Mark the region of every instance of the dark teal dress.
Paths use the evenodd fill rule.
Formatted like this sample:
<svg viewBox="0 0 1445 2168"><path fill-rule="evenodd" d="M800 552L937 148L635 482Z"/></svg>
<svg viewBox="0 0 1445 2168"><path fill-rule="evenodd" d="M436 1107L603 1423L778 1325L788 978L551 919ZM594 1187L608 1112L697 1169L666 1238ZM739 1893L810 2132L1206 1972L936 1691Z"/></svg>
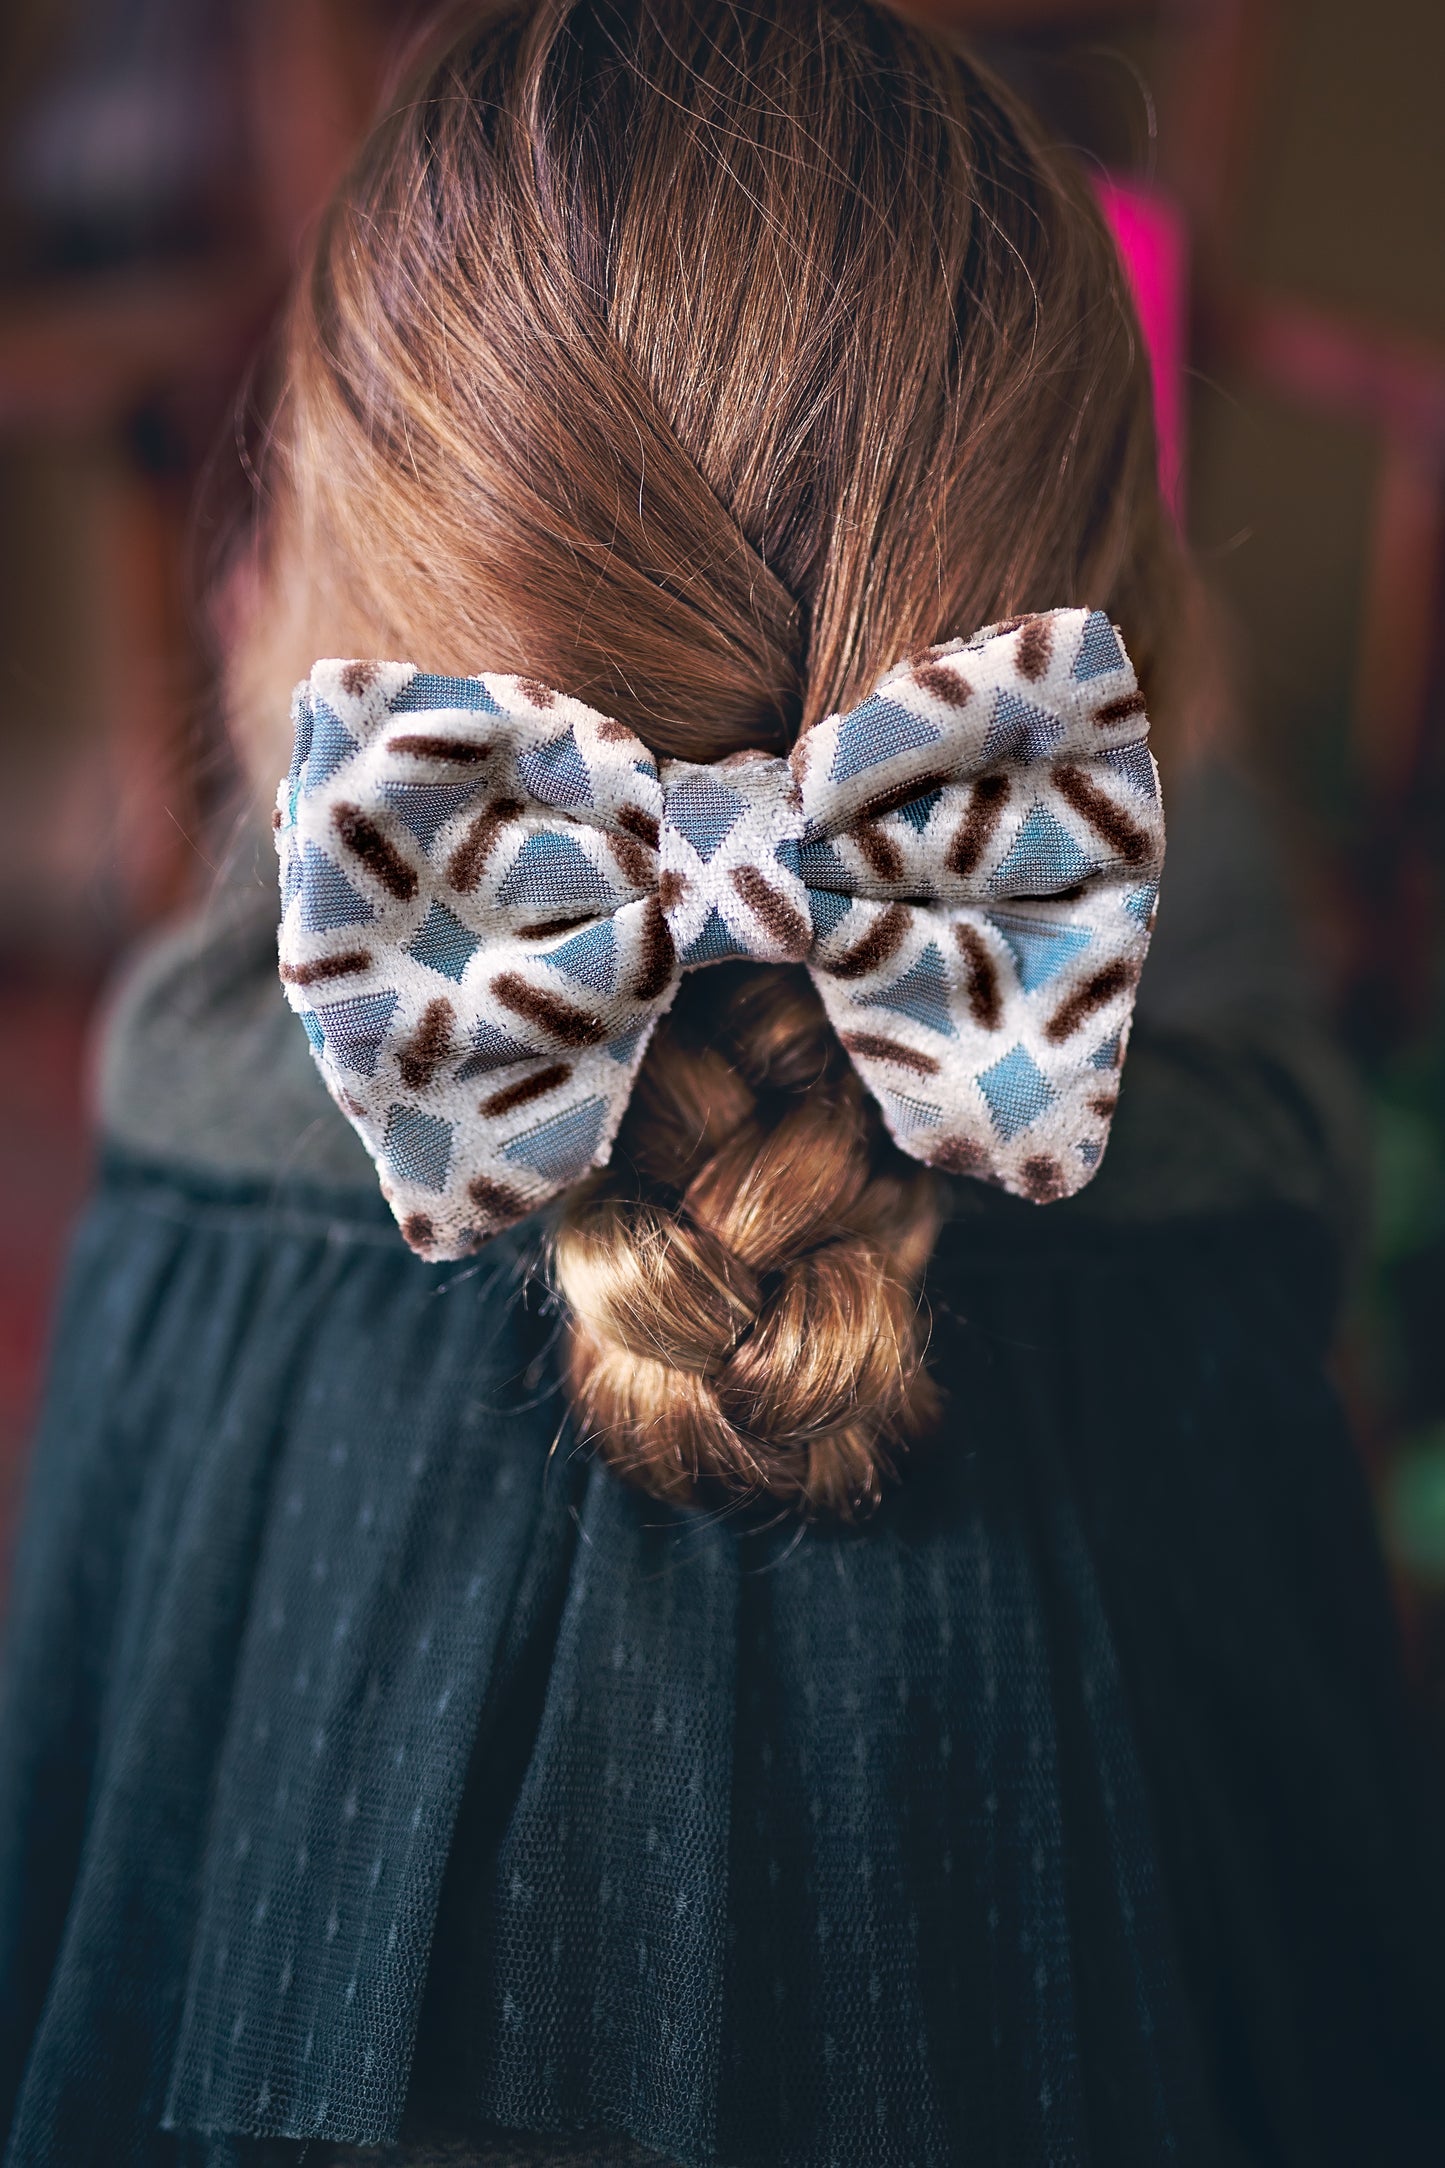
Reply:
<svg viewBox="0 0 1445 2168"><path fill-rule="evenodd" d="M526 1226L464 1266L425 1266L404 1248L278 994L265 843L208 911L133 974L108 1036L103 1167L74 1249L11 1603L0 1743L0 2120L11 2168L225 2168L346 2159L672 2161L694 2168L1126 2168L1164 2163L1408 2168L1445 2159L1440 1923L1427 1798L1406 1718L1368 1501L1325 1369L1341 1257L1347 1096L1267 935L1273 907L1238 861L1235 801L1211 789L1176 827L1172 876L1107 1164L1081 1198L1043 1210L961 1184L929 1283L946 1426L872 1526L847 1535L659 1507L578 1451L557 1381L558 1322Z"/></svg>

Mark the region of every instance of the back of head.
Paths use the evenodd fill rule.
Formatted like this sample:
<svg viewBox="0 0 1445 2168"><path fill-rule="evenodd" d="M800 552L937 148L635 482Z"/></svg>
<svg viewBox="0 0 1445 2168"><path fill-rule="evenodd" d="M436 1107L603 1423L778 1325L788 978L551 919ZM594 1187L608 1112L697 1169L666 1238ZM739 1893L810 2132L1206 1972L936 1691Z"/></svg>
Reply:
<svg viewBox="0 0 1445 2168"><path fill-rule="evenodd" d="M1020 611L1087 603L1118 619L1149 688L1172 595L1145 368L1118 261L1085 187L989 76L869 0L543 0L472 12L375 131L325 219L293 311L261 611L234 675L238 725L270 762L289 687L319 653L409 656L443 672L516 671L580 697L632 726L658 754L711 760L750 746L778 750L915 651ZM555 1242L555 1275L571 1312L571 1392L582 1423L612 1460L655 1493L756 1492L843 1514L870 1504L899 1449L933 1418L917 1292L937 1224L932 1179L892 1147L801 971L725 965L692 976L653 1045L609 1171L571 1203Z"/></svg>

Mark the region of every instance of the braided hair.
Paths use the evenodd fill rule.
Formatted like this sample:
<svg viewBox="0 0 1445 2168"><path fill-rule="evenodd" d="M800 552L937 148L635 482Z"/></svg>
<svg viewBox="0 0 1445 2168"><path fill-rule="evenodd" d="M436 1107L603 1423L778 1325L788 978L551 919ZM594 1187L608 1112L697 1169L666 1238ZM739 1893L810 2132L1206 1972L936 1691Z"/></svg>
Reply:
<svg viewBox="0 0 1445 2168"><path fill-rule="evenodd" d="M1159 498L1147 367L1118 258L1085 184L982 67L870 0L535 0L465 9L376 127L321 225L288 322L284 395L274 424L257 612L232 674L236 723L270 770L289 688L319 653L424 655L436 669L530 674L620 718L661 754L712 761L749 747L780 750L907 655L986 622L1033 609L1088 603L1120 620L1156 712L1158 661L1175 594L1175 558ZM940 1209L933 1181L891 1146L801 972L720 965L690 978L652 1046L610 1170L570 1204L554 1245L555 1278L571 1317L569 1384L581 1427L632 1480L662 1496L756 1494L839 1515L871 1505L907 1442L934 1418L919 1289Z"/></svg>

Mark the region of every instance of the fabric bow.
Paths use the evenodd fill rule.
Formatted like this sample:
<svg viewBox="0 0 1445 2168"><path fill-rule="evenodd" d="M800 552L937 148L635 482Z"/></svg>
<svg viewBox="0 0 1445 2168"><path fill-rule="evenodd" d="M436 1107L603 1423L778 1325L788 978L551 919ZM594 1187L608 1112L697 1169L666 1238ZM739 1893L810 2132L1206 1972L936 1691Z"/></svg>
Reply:
<svg viewBox="0 0 1445 2168"><path fill-rule="evenodd" d="M1082 1188L1102 1157L1158 890L1164 826L1142 695L1118 635L1103 613L1060 609L988 629L891 671L859 706L818 723L785 759L745 752L711 765L654 757L626 726L524 677L439 677L398 662L320 661L294 696L295 750L275 814L282 886L281 976L332 1095L360 1132L408 1243L431 1260L460 1258L606 1161L653 1030L687 971L730 958L806 964L835 1029L900 1148L915 1159L1046 1202Z"/></svg>

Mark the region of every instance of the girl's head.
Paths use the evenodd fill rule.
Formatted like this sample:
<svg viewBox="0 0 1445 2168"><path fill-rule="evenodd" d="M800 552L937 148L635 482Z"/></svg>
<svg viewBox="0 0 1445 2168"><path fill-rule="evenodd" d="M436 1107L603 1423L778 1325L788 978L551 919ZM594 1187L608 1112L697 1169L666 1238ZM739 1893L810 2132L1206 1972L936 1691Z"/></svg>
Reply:
<svg viewBox="0 0 1445 2168"><path fill-rule="evenodd" d="M474 10L377 128L323 223L293 309L263 581L266 600L235 668L238 722L274 769L290 686L320 653L404 656L440 672L516 671L623 719L659 753L711 760L748 746L779 750L914 651L1020 611L1086 603L1120 622L1146 688L1156 683L1175 561L1158 495L1147 371L1117 258L1084 182L980 69L867 0L545 0ZM610 1171L571 1205L555 1242L555 1275L571 1312L571 1391L581 1422L612 1460L662 1496L710 1485L846 1513L873 1500L894 1452L933 1417L917 1291L937 1223L932 1179L892 1148L801 972L722 965L691 976L651 1050Z"/></svg>

